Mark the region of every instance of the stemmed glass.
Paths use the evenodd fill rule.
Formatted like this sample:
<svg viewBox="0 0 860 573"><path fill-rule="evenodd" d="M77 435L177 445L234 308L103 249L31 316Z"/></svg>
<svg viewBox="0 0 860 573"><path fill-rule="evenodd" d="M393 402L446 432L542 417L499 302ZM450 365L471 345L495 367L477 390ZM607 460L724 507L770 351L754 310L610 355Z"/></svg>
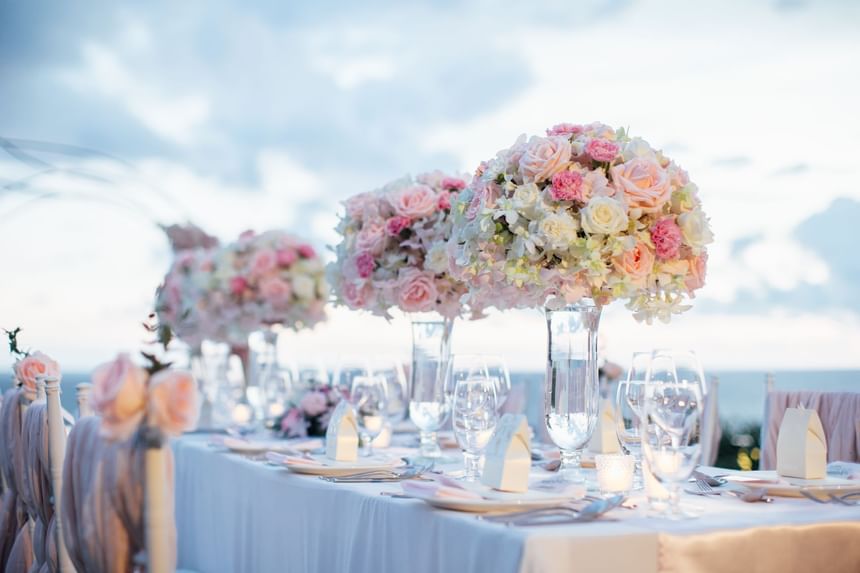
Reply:
<svg viewBox="0 0 860 573"><path fill-rule="evenodd" d="M489 377L485 362L479 357L453 356L449 370L448 385L453 387L452 410L452 419L455 438L463 451L465 470L464 481L476 481L480 472L480 458L495 429L498 419L496 390L498 386L498 378Z"/></svg>
<svg viewBox="0 0 860 573"><path fill-rule="evenodd" d="M625 454L632 455L635 461L633 490L642 489L641 444L642 434L641 430L642 408L645 396L645 381L625 380L619 383L616 390L615 409L615 420L616 434L621 447Z"/></svg>
<svg viewBox="0 0 860 573"><path fill-rule="evenodd" d="M682 519L696 516L682 509L680 503L681 486L691 475L701 456L701 448L695 433L703 412L703 397L702 384L698 381L679 379L675 361L670 353L660 351L654 353L645 386L645 400L642 423L642 451L652 473L669 490L669 507L666 516L671 519Z"/></svg>
<svg viewBox="0 0 860 573"><path fill-rule="evenodd" d="M388 404L387 419L392 425L403 421L407 417L409 400L408 382L403 363L395 358L389 357L377 357L371 365L372 375L382 377L386 382L388 394Z"/></svg>
<svg viewBox="0 0 860 573"><path fill-rule="evenodd" d="M352 381L350 400L355 409L362 444L366 447L364 456L369 457L373 455L372 441L382 430L385 424L388 408L388 391L386 379L380 376L355 376Z"/></svg>
<svg viewBox="0 0 860 573"><path fill-rule="evenodd" d="M496 387L497 405L497 411L500 412L509 396L512 388L509 370L506 361L499 355L488 354L483 356L486 371L489 378L494 381Z"/></svg>
<svg viewBox="0 0 860 573"><path fill-rule="evenodd" d="M331 380L332 387L336 389L342 396L348 397L353 385L353 382L356 377L363 377L370 376L372 371L368 360L361 357L352 356L346 357L339 362Z"/></svg>

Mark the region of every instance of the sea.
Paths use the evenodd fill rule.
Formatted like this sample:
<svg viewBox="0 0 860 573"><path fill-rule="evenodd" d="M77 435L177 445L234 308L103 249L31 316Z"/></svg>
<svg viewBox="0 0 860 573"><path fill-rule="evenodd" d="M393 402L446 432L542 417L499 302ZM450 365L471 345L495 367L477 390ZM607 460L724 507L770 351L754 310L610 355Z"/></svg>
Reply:
<svg viewBox="0 0 860 573"><path fill-rule="evenodd" d="M717 377L719 381L718 390L720 419L724 423L736 428L762 423L767 376L772 374L777 390L808 390L838 392L860 392L860 370L799 370L766 372L762 371L726 371L709 372L709 377ZM524 386L525 410L531 424L542 424L544 372L516 372L511 375L513 386ZM65 408L75 413L75 386L79 383L88 381L88 375L83 373L67 373L63 376L61 400ZM5 391L11 383L11 376L3 374L0 378L0 387Z"/></svg>

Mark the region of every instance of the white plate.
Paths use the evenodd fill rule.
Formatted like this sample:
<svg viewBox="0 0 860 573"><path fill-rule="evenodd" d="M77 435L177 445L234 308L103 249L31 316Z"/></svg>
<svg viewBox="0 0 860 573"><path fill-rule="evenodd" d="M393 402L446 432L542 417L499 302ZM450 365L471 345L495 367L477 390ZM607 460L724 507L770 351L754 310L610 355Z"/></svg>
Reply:
<svg viewBox="0 0 860 573"><path fill-rule="evenodd" d="M219 443L231 452L249 455L259 454L270 451L277 452L289 452L293 451L304 452L311 451L320 448L323 444L322 440L316 439L293 441L294 442L279 440L246 440L226 436Z"/></svg>
<svg viewBox="0 0 860 573"><path fill-rule="evenodd" d="M800 489L805 489L814 494L826 495L831 493L837 495L860 491L860 482L841 478L827 477L821 479L809 480L794 478L781 477L774 471L750 471L726 476L726 480L749 489L764 489L768 495L783 497L803 497Z"/></svg>
<svg viewBox="0 0 860 573"><path fill-rule="evenodd" d="M334 461L320 455L311 455L310 459L318 463L293 463L286 461L275 463L271 458L269 462L279 467L283 467L295 473L318 476L333 477L378 469L392 469L404 464L402 459L389 456L376 455L370 458L360 458L354 462Z"/></svg>
<svg viewBox="0 0 860 573"><path fill-rule="evenodd" d="M477 487L468 487L473 491L477 491L485 497L478 499L470 499L428 495L415 497L430 505L439 508L473 513L506 512L554 506L577 500L573 497L534 491L518 494L498 491L480 486L482 490Z"/></svg>

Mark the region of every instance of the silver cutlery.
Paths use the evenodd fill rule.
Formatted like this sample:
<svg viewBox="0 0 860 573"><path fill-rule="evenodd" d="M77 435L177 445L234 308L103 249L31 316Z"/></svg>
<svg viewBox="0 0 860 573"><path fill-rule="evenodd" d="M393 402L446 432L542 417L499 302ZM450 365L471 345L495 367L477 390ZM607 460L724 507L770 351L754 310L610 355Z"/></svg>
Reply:
<svg viewBox="0 0 860 573"><path fill-rule="evenodd" d="M824 494L827 497L820 497L805 488L801 488L800 493L805 497L815 502L823 504L831 504L829 503L852 506L860 505L860 492L852 492L840 496L829 492ZM857 498L856 500L851 498Z"/></svg>
<svg viewBox="0 0 860 573"><path fill-rule="evenodd" d="M696 480L703 481L709 485L709 486L716 487L726 484L728 481L720 477L711 476L705 473L698 470L694 470L692 475Z"/></svg>
<svg viewBox="0 0 860 573"><path fill-rule="evenodd" d="M771 497L766 495L766 489L762 488L756 488L745 491L729 490L725 490L726 493L737 497L743 501L749 503L761 502L766 503L771 503L775 500Z"/></svg>
<svg viewBox="0 0 860 573"><path fill-rule="evenodd" d="M336 483L373 483L396 482L405 480L418 478L431 468L433 465L425 466L405 468L398 471L384 469L367 471L337 476L320 476L320 480Z"/></svg>
<svg viewBox="0 0 860 573"><path fill-rule="evenodd" d="M499 523L508 526L528 526L559 525L594 521L606 513L621 505L626 498L622 495L617 495L592 501L580 509L567 505L554 506L494 515L478 515L477 519L494 523Z"/></svg>

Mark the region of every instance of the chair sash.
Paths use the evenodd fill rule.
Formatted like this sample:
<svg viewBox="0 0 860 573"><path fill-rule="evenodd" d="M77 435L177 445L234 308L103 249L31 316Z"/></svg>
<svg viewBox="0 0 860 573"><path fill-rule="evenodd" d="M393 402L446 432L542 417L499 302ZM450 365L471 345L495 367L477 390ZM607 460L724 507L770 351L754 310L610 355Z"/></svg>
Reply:
<svg viewBox="0 0 860 573"><path fill-rule="evenodd" d="M5 393L0 415L0 467L5 485L0 513L0 569L5 571L13 546L22 527L26 528L26 517L18 493L23 471L22 416L21 402L26 397L22 388L12 388Z"/></svg>

